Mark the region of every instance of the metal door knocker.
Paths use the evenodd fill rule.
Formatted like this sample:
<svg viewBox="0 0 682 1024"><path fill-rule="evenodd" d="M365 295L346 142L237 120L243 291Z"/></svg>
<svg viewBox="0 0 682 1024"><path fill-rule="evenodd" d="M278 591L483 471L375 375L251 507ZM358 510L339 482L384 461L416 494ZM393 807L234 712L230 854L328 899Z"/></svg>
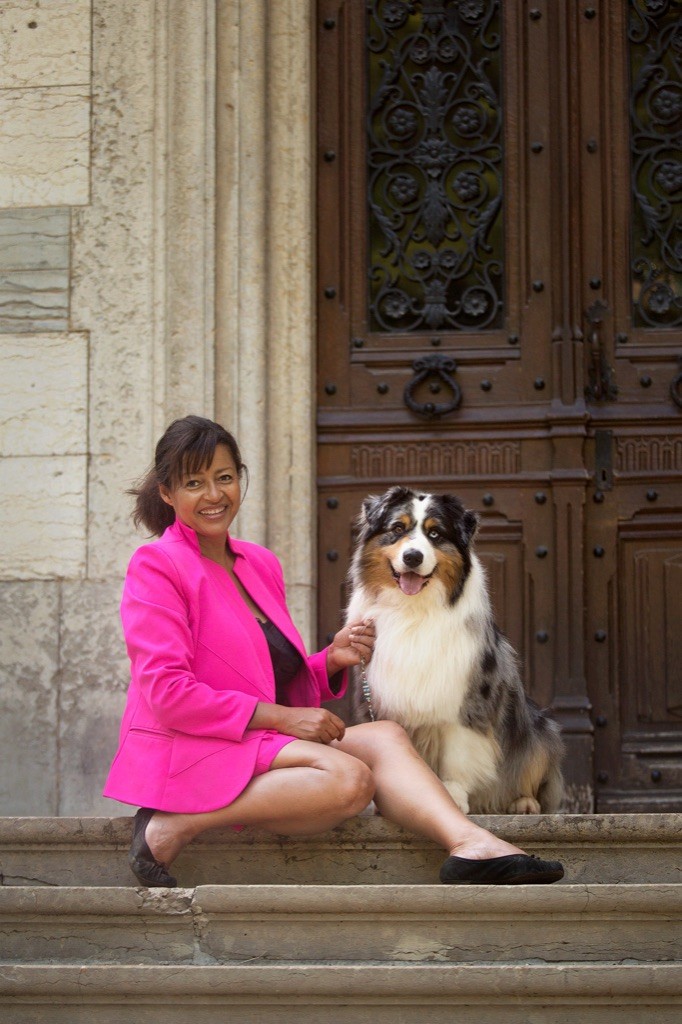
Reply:
<svg viewBox="0 0 682 1024"><path fill-rule="evenodd" d="M456 370L456 363L453 358L439 354L434 354L415 359L412 365L414 376L407 384L404 391L404 403L413 412L420 416L430 419L442 416L457 409L461 403L462 397L461 389L452 375ZM435 377L450 389L452 393L449 401L437 403L433 402L417 402L414 398L414 393L417 387L430 377Z"/></svg>

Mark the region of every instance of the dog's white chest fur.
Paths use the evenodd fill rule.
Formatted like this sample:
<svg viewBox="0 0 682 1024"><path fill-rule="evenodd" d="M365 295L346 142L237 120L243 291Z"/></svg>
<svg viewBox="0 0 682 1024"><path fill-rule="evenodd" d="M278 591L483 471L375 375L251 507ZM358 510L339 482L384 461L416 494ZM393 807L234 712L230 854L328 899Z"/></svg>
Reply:
<svg viewBox="0 0 682 1024"><path fill-rule="evenodd" d="M471 626L487 611L481 564L473 555L470 575L463 593L454 608L447 605L443 590L436 580L431 581L418 597L407 601L397 588L383 590L373 601L363 588L357 588L348 610L348 621L366 617L374 619L377 635L373 657L366 670L374 704L383 716L396 719L413 728L438 722L451 723L457 716L473 671L480 656L480 644Z"/></svg>

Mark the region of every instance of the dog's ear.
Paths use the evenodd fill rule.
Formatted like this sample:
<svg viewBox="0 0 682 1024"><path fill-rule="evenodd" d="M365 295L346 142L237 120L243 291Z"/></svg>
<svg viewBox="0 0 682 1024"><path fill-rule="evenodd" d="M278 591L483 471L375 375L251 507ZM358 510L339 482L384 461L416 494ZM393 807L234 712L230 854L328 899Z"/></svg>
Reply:
<svg viewBox="0 0 682 1024"><path fill-rule="evenodd" d="M465 544L469 545L474 538L478 529L480 518L478 514L470 510L465 510L461 520L461 530Z"/></svg>
<svg viewBox="0 0 682 1024"><path fill-rule="evenodd" d="M370 495L362 500L361 510L357 522L359 528L363 528L367 527L372 530L378 527L384 505L384 496Z"/></svg>

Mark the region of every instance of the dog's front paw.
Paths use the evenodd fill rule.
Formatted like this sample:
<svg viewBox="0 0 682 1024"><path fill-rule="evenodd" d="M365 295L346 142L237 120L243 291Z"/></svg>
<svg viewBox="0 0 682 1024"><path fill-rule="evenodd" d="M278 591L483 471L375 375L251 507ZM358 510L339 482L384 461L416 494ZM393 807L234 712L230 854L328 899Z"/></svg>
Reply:
<svg viewBox="0 0 682 1024"><path fill-rule="evenodd" d="M453 800L460 810L465 814L469 814L469 801L467 793L460 783L452 780L442 780L445 787Z"/></svg>
<svg viewBox="0 0 682 1024"><path fill-rule="evenodd" d="M523 796L518 798L510 804L507 813L512 814L541 814L541 809L540 805L536 799L530 796Z"/></svg>

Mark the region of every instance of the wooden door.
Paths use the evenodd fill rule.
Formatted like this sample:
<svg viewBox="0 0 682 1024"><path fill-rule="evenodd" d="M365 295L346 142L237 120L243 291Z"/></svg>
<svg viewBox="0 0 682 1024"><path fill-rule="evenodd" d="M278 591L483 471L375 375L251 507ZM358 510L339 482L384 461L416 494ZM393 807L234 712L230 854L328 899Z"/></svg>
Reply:
<svg viewBox="0 0 682 1024"><path fill-rule="evenodd" d="M682 582L682 405L680 324L682 312L680 13L677 0L538 0L532 3L491 0L318 0L318 429L320 641L338 624L351 546L350 525L363 497L398 483L456 493L483 516L478 545L490 577L499 624L522 656L528 689L538 702L551 705L567 737L570 810L682 808L682 684L679 635Z"/></svg>

